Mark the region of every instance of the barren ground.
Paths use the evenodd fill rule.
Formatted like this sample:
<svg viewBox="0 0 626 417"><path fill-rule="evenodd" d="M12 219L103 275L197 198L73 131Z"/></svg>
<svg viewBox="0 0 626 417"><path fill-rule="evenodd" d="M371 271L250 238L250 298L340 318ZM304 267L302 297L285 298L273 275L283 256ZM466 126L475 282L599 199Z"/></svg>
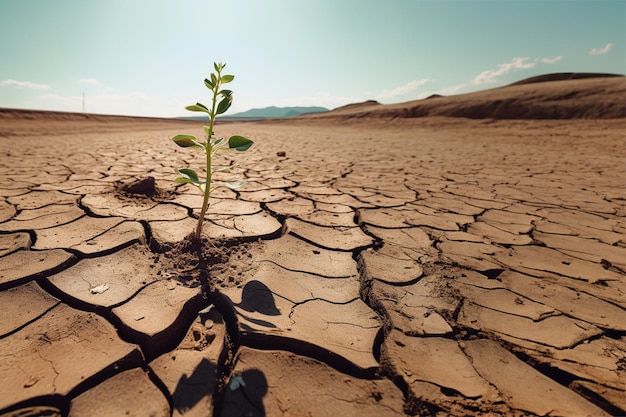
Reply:
<svg viewBox="0 0 626 417"><path fill-rule="evenodd" d="M241 190L216 191L205 226L205 252L202 259L183 240L194 226L202 200L194 189L173 184L175 167L201 167L200 154L178 148L168 139L178 133L202 134L201 124L193 122L19 112L0 112L0 381L0 415L5 416L291 416L470 415L623 415L626 386L626 253L625 120L476 120L436 117L416 119L366 118L218 124L217 135L244 134L256 142L246 154L228 154L223 163L241 163L229 178L246 178ZM152 176L156 193L129 193L129 184Z"/></svg>

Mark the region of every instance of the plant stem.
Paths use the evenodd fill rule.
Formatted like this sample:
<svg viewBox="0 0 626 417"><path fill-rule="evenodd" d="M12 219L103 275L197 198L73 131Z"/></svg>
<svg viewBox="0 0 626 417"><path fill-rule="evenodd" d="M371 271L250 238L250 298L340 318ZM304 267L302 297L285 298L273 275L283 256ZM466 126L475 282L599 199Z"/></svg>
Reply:
<svg viewBox="0 0 626 417"><path fill-rule="evenodd" d="M204 218L209 206L209 200L211 191L212 171L212 159L213 149L211 141L213 136L213 130L216 117L216 108L217 100L220 84L220 69L217 72L217 81L214 86L213 92L212 105L210 116L210 121L208 135L205 152L206 152L206 179L203 203L196 228L194 238L197 242L201 242L201 235Z"/></svg>

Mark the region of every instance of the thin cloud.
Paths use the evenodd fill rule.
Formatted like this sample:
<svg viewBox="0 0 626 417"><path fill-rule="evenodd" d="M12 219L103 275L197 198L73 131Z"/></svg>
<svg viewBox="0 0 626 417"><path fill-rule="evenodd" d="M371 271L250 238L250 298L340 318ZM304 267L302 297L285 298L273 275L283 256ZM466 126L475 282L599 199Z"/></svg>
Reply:
<svg viewBox="0 0 626 417"><path fill-rule="evenodd" d="M13 86L18 88L39 89L48 89L51 87L48 85L42 84L38 84L27 81L22 81L14 80L8 79L10 80L5 80L1 82L0 83L0 87L9 86Z"/></svg>
<svg viewBox="0 0 626 417"><path fill-rule="evenodd" d="M91 95L86 96L88 100L99 104L108 103L125 102L137 100L148 100L149 96L142 92L138 91L133 92L118 94L105 93L89 96ZM46 94L38 97L39 99L46 100L66 100L70 99L72 100L80 96L62 96L55 94Z"/></svg>
<svg viewBox="0 0 626 417"><path fill-rule="evenodd" d="M43 100L59 100L66 99L66 98L57 94L44 94L46 95L41 95L37 97L38 99Z"/></svg>
<svg viewBox="0 0 626 417"><path fill-rule="evenodd" d="M542 58L540 59L536 58L532 59L529 57L517 57L512 59L511 62L500 64L499 63L497 68L483 71L471 81L471 84L477 85L496 82L498 78L512 71L534 68L538 63L549 64L554 64L562 60L564 57L560 55L553 58Z"/></svg>
<svg viewBox="0 0 626 417"><path fill-rule="evenodd" d="M471 83L475 85L495 82L497 78L508 73L513 70L522 69L528 69L534 67L536 64L536 60L534 61L527 57L517 57L508 63L499 64L497 69L485 70L473 79Z"/></svg>
<svg viewBox="0 0 626 417"><path fill-rule="evenodd" d="M551 58L541 58L519 57L513 58L509 63L499 64L497 68L483 71L468 83L462 83L442 88L437 91L436 94L447 95L457 94L461 91L478 85L497 82L498 78L512 71L534 68L538 64L552 65L564 59L564 56L560 55ZM427 95L422 94L421 97L427 97Z"/></svg>
<svg viewBox="0 0 626 417"><path fill-rule="evenodd" d="M561 61L564 57L562 56L557 56L553 58L543 58L540 60L542 63L549 64L554 64L557 62Z"/></svg>
<svg viewBox="0 0 626 417"><path fill-rule="evenodd" d="M85 95L84 98L86 106L86 111L95 113L110 114L147 115L158 114L158 107L156 101L151 101L148 95L139 91L117 94L106 93L93 95ZM37 102L43 104L47 108L55 109L61 111L81 111L83 107L83 99L82 95L67 95L52 94L48 93L37 97ZM145 108L148 103L150 108Z"/></svg>
<svg viewBox="0 0 626 417"><path fill-rule="evenodd" d="M602 55L607 53L610 51L614 44L612 43L607 43L604 47L599 49L595 48L591 49L589 52L590 55Z"/></svg>
<svg viewBox="0 0 626 417"><path fill-rule="evenodd" d="M86 79L80 79L79 82L80 84L93 85L100 85L100 82L96 79L92 78L88 78Z"/></svg>
<svg viewBox="0 0 626 417"><path fill-rule="evenodd" d="M429 78L411 81L402 86L389 90L384 90L380 92L377 96L378 99L390 99L407 94L430 82Z"/></svg>

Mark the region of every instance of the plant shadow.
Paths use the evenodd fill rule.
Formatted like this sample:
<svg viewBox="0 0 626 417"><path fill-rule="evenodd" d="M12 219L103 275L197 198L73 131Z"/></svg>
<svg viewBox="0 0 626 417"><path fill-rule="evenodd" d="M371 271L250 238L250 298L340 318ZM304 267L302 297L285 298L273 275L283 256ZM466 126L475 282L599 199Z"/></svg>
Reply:
<svg viewBox="0 0 626 417"><path fill-rule="evenodd" d="M255 312L268 316L278 316L281 314L275 303L274 295L270 289L263 283L257 280L251 280L244 285L242 292L242 302L232 304L238 308L237 314L250 323L269 328L276 328L275 324L269 321L258 318L252 317L242 312L256 313ZM240 322L241 328L246 331L254 331L254 329L246 324Z"/></svg>
<svg viewBox="0 0 626 417"><path fill-rule="evenodd" d="M243 288L241 303L235 305L246 312L256 312L270 316L276 316L281 314L276 306L273 293L265 284L257 280L248 281Z"/></svg>
<svg viewBox="0 0 626 417"><path fill-rule="evenodd" d="M231 389L227 386L223 404L220 415L225 416L241 416L264 417L266 414L263 402L263 397L268 393L268 382L263 372L258 368L249 369L238 375L244 382L245 386L242 385L235 389Z"/></svg>
<svg viewBox="0 0 626 417"><path fill-rule="evenodd" d="M174 408L181 414L184 414L196 406L201 401L206 398L208 408L212 401L212 397L215 391L217 370L216 365L204 357L193 371L191 375L183 375L180 379L172 396Z"/></svg>

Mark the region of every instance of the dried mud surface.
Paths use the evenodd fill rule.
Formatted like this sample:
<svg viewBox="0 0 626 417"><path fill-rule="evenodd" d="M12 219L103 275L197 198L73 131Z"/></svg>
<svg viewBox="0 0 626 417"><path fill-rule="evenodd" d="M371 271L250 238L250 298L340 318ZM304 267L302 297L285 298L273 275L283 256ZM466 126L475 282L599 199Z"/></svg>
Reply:
<svg viewBox="0 0 626 417"><path fill-rule="evenodd" d="M323 416L482 415L486 414L559 416L624 414L626 385L626 255L625 120L471 120L456 118L329 120L218 124L218 135L243 134L256 140L248 153L224 155L223 164L241 163L229 178L246 179L242 189L216 191L206 220L202 253L185 238L195 226L202 199L193 188L173 184L174 168L201 165L198 154L178 148L168 139L178 133L202 134L198 122L98 117L86 118L6 111L0 119L0 352L0 416L255 416L308 415Z"/></svg>

